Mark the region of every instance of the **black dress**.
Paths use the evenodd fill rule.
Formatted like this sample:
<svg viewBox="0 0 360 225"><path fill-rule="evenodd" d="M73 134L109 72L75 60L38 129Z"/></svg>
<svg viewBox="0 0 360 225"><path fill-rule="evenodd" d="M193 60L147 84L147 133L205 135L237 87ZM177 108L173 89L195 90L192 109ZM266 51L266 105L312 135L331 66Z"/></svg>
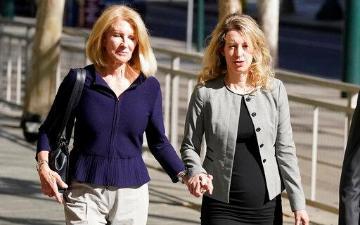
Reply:
<svg viewBox="0 0 360 225"><path fill-rule="evenodd" d="M269 201L263 169L255 132L254 127L243 97L242 98L236 148L232 173L229 203L221 202L206 196L203 197L201 213L201 225L247 225L251 224L264 225L278 225L282 224L282 212L281 199L280 195Z"/></svg>

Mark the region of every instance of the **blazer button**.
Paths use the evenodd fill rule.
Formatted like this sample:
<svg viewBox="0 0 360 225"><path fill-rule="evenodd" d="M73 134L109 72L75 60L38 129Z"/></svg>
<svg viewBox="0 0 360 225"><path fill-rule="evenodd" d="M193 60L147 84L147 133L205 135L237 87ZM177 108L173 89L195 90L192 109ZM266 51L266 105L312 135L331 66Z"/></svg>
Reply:
<svg viewBox="0 0 360 225"><path fill-rule="evenodd" d="M253 116L251 117L255 117L256 115L256 113L254 111L251 115Z"/></svg>
<svg viewBox="0 0 360 225"><path fill-rule="evenodd" d="M245 100L248 102L251 100L248 96Z"/></svg>
<svg viewBox="0 0 360 225"><path fill-rule="evenodd" d="M262 129L258 127L257 129L256 127L256 132L262 131L260 130Z"/></svg>
<svg viewBox="0 0 360 225"><path fill-rule="evenodd" d="M266 161L266 159L263 159L263 163L267 162Z"/></svg>
<svg viewBox="0 0 360 225"><path fill-rule="evenodd" d="M260 144L260 148L263 148L264 144Z"/></svg>

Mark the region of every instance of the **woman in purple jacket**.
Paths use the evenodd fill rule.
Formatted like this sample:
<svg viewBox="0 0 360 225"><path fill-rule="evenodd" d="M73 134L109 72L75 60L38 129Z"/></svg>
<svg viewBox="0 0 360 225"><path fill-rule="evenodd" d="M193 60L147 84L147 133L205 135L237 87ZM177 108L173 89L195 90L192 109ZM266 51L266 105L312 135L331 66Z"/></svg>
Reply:
<svg viewBox="0 0 360 225"><path fill-rule="evenodd" d="M37 149L38 171L40 177L42 192L50 197L55 197L59 203L64 203L66 224L127 224L146 225L148 206L148 189L149 175L141 155L143 139L143 135L145 131L150 150L174 182L178 182L178 176L184 170L184 166L166 137L164 131L162 112L162 98L159 82L152 75L156 70L156 60L152 51L145 26L138 13L126 6L113 6L106 9L94 25L89 37L86 48L87 56L94 64L85 67L86 77L83 91L79 103L72 113L76 120L74 135L74 147L70 155L70 182L66 185L57 173L48 167L48 155L50 150L49 137L49 130L54 118L63 116L71 91L76 79L76 70L71 70L62 83L59 89L49 114L40 129L40 135ZM58 190L58 186L68 188L63 199Z"/></svg>

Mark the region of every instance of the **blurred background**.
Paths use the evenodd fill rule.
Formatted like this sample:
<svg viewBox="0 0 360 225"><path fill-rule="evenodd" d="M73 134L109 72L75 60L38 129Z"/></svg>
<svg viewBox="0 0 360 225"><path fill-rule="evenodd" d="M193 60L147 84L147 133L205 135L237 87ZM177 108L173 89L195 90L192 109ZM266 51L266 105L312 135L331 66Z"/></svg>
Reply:
<svg viewBox="0 0 360 225"><path fill-rule="evenodd" d="M159 67L156 76L162 87L164 121L167 134L173 146L177 149L181 143L188 101L196 81L196 75L200 69L203 51L209 36L221 16L231 12L240 11L255 18L265 33L270 48L277 77L285 82L290 103L291 119L308 208L312 224L337 224L338 206L338 187L347 135L360 86L360 0L135 0L129 1L113 0L0 0L0 190L0 200L10 203L0 206L0 224L63 224L62 208L41 195L33 160L38 127L46 115L61 80L71 68L82 67L90 63L83 52L90 28L105 7L112 4L126 4L136 9L141 15L148 29ZM149 224L199 224L199 208L201 201L190 196L183 186L170 184L157 163L147 151L144 143L144 157L152 178L150 185L150 211ZM292 214L284 193L284 224L291 224Z"/></svg>
<svg viewBox="0 0 360 225"><path fill-rule="evenodd" d="M346 14L345 0L282 0L279 5L280 9L279 44L279 67L333 79L344 80L341 72L342 64L342 54L343 22ZM90 28L103 8L112 4L126 4L136 8L143 17L151 35L185 41L187 36L188 0L70 0L66 0L64 9L63 22L64 26ZM193 44L203 47L206 38L214 27L217 21L220 6L216 0L195 0L192 7L193 19L191 24ZM1 0L1 15L5 18L24 17L35 18L37 6L36 0ZM257 4L276 4L271 1L244 0L241 5L244 13L257 17L258 15ZM199 1L202 5L203 15L198 15ZM298 54L291 54L295 49Z"/></svg>

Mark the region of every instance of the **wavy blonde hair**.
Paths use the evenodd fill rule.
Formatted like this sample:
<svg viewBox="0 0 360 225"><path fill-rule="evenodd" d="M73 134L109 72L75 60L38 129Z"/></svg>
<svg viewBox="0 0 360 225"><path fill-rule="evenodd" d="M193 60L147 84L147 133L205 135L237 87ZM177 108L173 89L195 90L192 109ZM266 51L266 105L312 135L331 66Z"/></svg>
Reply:
<svg viewBox="0 0 360 225"><path fill-rule="evenodd" d="M269 51L264 34L259 27L255 20L249 16L237 13L233 13L223 18L217 25L210 37L210 42L204 53L202 68L198 77L198 84L205 84L205 82L226 74L227 70L225 58L222 53L225 45L225 37L227 33L232 30L239 31L246 39L250 41L253 48L253 61L250 65L248 79L249 83L255 87L260 87L269 88L271 78L275 76L272 68L270 51Z"/></svg>
<svg viewBox="0 0 360 225"><path fill-rule="evenodd" d="M90 61L94 63L96 69L103 72L108 65L106 61L106 57L103 44L103 39L105 34L116 19L121 18L131 24L135 32L135 35L138 41L131 58L129 64L133 69L142 71L147 76L155 74L157 67L157 62L150 44L149 36L146 27L139 14L134 10L129 7L122 5L114 5L107 8L97 20L94 25L88 39L86 46L86 54Z"/></svg>

